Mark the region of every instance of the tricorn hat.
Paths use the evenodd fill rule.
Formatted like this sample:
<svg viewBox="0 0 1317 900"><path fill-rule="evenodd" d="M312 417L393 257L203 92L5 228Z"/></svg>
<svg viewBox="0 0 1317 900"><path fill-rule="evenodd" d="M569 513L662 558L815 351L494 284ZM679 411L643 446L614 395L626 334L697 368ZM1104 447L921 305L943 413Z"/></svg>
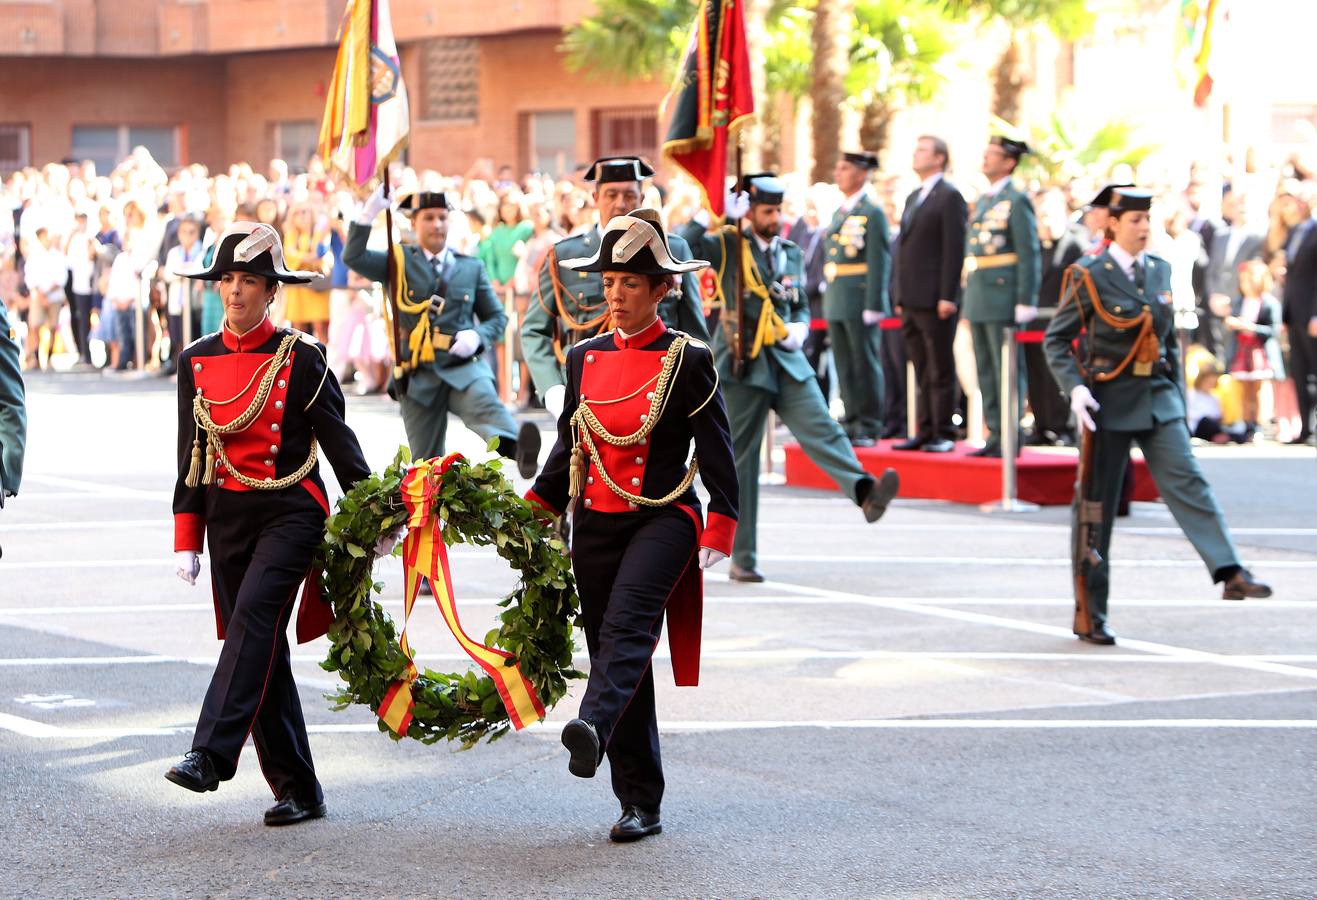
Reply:
<svg viewBox="0 0 1317 900"><path fill-rule="evenodd" d="M1003 135L995 135L990 138L989 144L998 146L1009 156L1017 161L1024 155L1031 152L1026 142L1010 138Z"/></svg>
<svg viewBox="0 0 1317 900"><path fill-rule="evenodd" d="M435 208L450 210L454 208L446 194L442 192L416 191L405 196L399 201L398 210L407 215L411 215L424 209Z"/></svg>
<svg viewBox="0 0 1317 900"><path fill-rule="evenodd" d="M673 257L657 212L649 209L639 209L610 220L603 231L599 248L594 256L562 260L560 264L564 268L581 272L598 272L611 271L650 275L675 275L698 270L710 264L704 260L677 260Z"/></svg>
<svg viewBox="0 0 1317 900"><path fill-rule="evenodd" d="M307 284L319 273L290 270L286 267L279 233L266 223L234 222L218 238L213 258L209 266L201 265L178 271L177 274L200 280L218 281L225 272L239 271L262 276L288 284Z"/></svg>
<svg viewBox="0 0 1317 900"><path fill-rule="evenodd" d="M640 157L632 156L597 158L591 165L584 175L584 180L602 184L610 182L639 182L654 175L654 169Z"/></svg>
<svg viewBox="0 0 1317 900"><path fill-rule="evenodd" d="M769 172L744 175L738 185L738 190L747 192L751 204L775 205L782 204L786 190L785 186L775 173Z"/></svg>
<svg viewBox="0 0 1317 900"><path fill-rule="evenodd" d="M1131 211L1147 211L1151 209L1153 195L1151 191L1137 188L1132 187L1117 187L1113 189L1108 207L1109 211L1113 214Z"/></svg>
<svg viewBox="0 0 1317 900"><path fill-rule="evenodd" d="M1121 183L1105 185L1088 205L1089 208L1106 208L1110 206L1113 193L1116 189L1133 188L1133 184Z"/></svg>
<svg viewBox="0 0 1317 900"><path fill-rule="evenodd" d="M859 151L857 152L843 152L843 158L844 160L866 170L873 170L879 168L879 160L877 155L871 152L865 151Z"/></svg>

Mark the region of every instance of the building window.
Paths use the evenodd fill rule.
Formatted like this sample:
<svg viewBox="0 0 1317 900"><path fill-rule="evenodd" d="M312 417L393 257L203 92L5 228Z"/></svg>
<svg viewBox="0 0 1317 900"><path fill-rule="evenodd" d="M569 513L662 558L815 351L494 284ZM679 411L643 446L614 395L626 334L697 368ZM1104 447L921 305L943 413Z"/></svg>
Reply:
<svg viewBox="0 0 1317 900"><path fill-rule="evenodd" d="M596 110L592 112L592 141L595 157L635 155L654 161L658 150L658 122L655 107L632 107L626 108Z"/></svg>
<svg viewBox="0 0 1317 900"><path fill-rule="evenodd" d="M175 126L74 125L70 156L80 160L90 160L95 163L98 172L108 172L129 155L132 150L139 146L145 147L158 164L166 168L179 166L178 130Z"/></svg>
<svg viewBox="0 0 1317 900"><path fill-rule="evenodd" d="M524 146L527 154L521 161L523 171L539 172L559 178L568 175L576 168L575 150L576 146L575 114L571 111L524 112Z"/></svg>
<svg viewBox="0 0 1317 900"><path fill-rule="evenodd" d="M448 124L473 124L477 121L479 109L479 53L477 40L468 38L443 38L425 42L421 48L421 74L420 119Z"/></svg>
<svg viewBox="0 0 1317 900"><path fill-rule="evenodd" d="M272 145L275 157L284 160L288 165L291 172L298 173L305 172L310 160L318 152L319 130L319 123L311 120L295 120L274 123Z"/></svg>
<svg viewBox="0 0 1317 900"><path fill-rule="evenodd" d="M30 127L27 125L0 123L0 175L30 166Z"/></svg>

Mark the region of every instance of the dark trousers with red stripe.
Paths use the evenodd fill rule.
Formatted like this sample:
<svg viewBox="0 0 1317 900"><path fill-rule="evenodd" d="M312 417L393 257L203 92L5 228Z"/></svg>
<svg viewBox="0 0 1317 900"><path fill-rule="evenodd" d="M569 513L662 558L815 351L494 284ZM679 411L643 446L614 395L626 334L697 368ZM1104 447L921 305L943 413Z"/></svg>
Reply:
<svg viewBox="0 0 1317 900"><path fill-rule="evenodd" d="M616 514L581 511L574 519L572 557L582 609L581 620L587 638L591 669L579 716L596 724L609 761L613 788L621 804L659 811L665 784L662 771L651 660L662 629L663 612L677 582L696 551L696 529L689 514L676 506Z"/></svg>
<svg viewBox="0 0 1317 900"><path fill-rule="evenodd" d="M300 702L292 674L286 629L314 552L323 536L325 514L303 487L298 487L268 494L208 491L209 554L213 586L226 639L204 701L192 747L208 751L222 780L232 778L248 733L253 738L262 770L277 798L293 791L303 801L322 802L323 795L315 773Z"/></svg>

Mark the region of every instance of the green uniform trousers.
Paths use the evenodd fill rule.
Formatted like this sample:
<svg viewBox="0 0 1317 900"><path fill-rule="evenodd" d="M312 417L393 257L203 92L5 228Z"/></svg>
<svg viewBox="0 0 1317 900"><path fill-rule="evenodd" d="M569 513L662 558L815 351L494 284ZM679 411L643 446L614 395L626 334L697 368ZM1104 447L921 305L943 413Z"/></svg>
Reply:
<svg viewBox="0 0 1317 900"><path fill-rule="evenodd" d="M997 449L1001 447L1001 414L1004 403L1002 373L1002 350L1003 340L1008 330L1008 324L1000 322L971 322L970 326L985 426L988 432L987 447ZM1021 405L1026 395L1027 379L1025 366L1021 364L1017 366L1018 373L1017 396ZM1019 423L1017 419L1015 426L1018 432Z"/></svg>
<svg viewBox="0 0 1317 900"><path fill-rule="evenodd" d="M495 383L492 379L478 379L467 388L460 390L442 382L433 400L428 404L417 401L404 394L398 399L410 449L414 459L427 459L444 455L448 416L450 412L458 416L466 426L486 441L496 436L514 440L517 435L517 424L497 395Z"/></svg>
<svg viewBox="0 0 1317 900"><path fill-rule="evenodd" d="M1192 452L1188 430L1184 419L1155 424L1151 430L1140 432L1097 430L1094 452L1094 474L1103 506L1103 520L1098 549L1103 561L1090 571L1088 582L1093 625L1106 622L1110 577L1110 546L1113 523L1120 497L1131 444L1137 441L1159 491L1180 527L1213 575L1224 567L1240 565L1238 553L1229 535L1223 514Z"/></svg>
<svg viewBox="0 0 1317 900"><path fill-rule="evenodd" d="M760 452L769 410L775 410L809 457L854 501L859 481L872 479L859 463L844 431L829 414L816 377L800 382L787 377L779 371L777 392L724 381L722 387L729 417L739 485L738 521L733 544L732 561L741 568L754 569L756 562L756 539L759 486Z"/></svg>
<svg viewBox="0 0 1317 900"><path fill-rule="evenodd" d="M827 325L837 374L839 391L844 407L843 423L849 436L877 438L880 434L883 415L883 377L879 352L881 333L877 326L867 326L858 319L828 320Z"/></svg>

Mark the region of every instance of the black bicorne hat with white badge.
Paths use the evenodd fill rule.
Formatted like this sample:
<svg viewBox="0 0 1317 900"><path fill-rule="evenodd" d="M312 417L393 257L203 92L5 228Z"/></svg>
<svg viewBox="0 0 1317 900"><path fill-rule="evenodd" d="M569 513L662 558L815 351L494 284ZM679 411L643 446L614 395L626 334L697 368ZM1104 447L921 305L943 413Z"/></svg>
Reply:
<svg viewBox="0 0 1317 900"><path fill-rule="evenodd" d="M219 236L211 263L180 270L176 274L200 280L218 281L225 272L243 272L261 276L288 284L307 284L319 273L291 270L286 267L279 233L266 223L234 222Z"/></svg>
<svg viewBox="0 0 1317 900"><path fill-rule="evenodd" d="M654 210L641 209L610 219L603 231L599 249L594 256L562 260L560 264L563 268L581 272L624 272L649 275L678 275L708 267L709 263L704 260L678 260L673 257L658 215Z"/></svg>
<svg viewBox="0 0 1317 900"><path fill-rule="evenodd" d="M653 176L654 169L640 157L631 156L599 158L595 160L583 176L584 180L599 185L611 182L641 182Z"/></svg>
<svg viewBox="0 0 1317 900"><path fill-rule="evenodd" d="M400 199L397 207L398 211L405 215L410 216L424 209L433 208L451 210L456 208L445 192L417 191L409 194Z"/></svg>

